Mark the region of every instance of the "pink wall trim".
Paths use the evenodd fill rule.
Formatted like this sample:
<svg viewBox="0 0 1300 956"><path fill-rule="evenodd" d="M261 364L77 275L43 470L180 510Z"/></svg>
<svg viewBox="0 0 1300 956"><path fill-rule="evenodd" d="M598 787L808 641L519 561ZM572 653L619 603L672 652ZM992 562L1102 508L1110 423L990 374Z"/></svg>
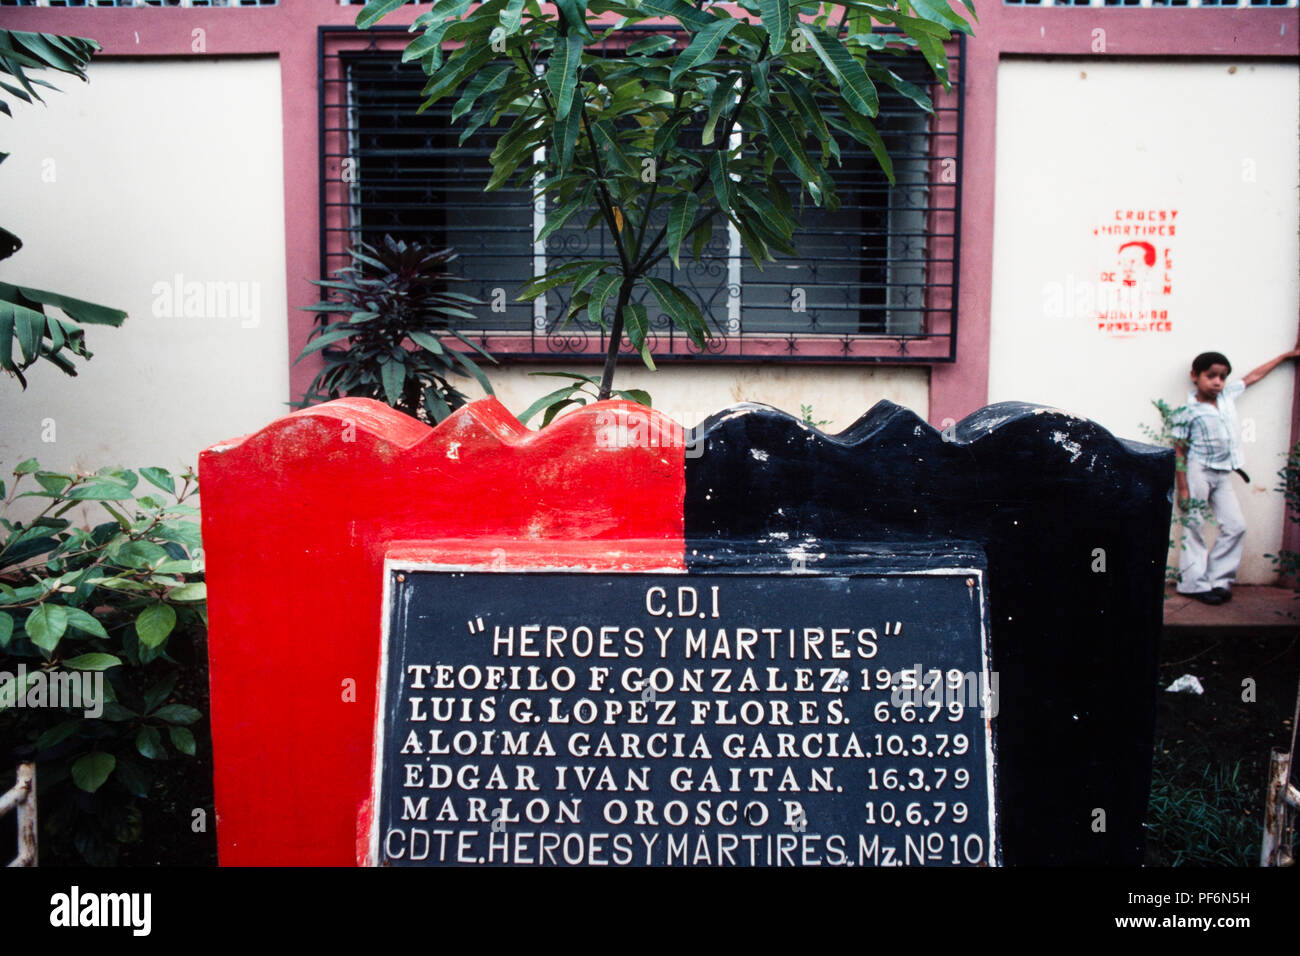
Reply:
<svg viewBox="0 0 1300 956"><path fill-rule="evenodd" d="M930 420L959 419L986 403L988 395L997 66L1003 55L1136 57L1141 56L1295 58L1300 55L1300 33L1294 9L1174 9L1020 8L982 0L974 38L967 40L963 77L966 87L963 148L958 362L931 366ZM318 290L307 281L319 277L318 229L317 26L353 26L359 7L343 7L331 0L281 0L280 6L263 8L4 8L5 28L94 37L104 48L101 57L275 55L281 60L289 355L292 363L306 343L314 318L300 309L316 300ZM316 369L305 361L290 370L291 400L298 400ZM385 17L384 25L408 24L426 8L413 6ZM1106 54L1092 54L1093 30L1105 30ZM192 52L192 30L205 30L205 53ZM1289 532L1288 545L1300 547L1300 532ZM1300 389L1297 385L1296 412L1300 415Z"/></svg>

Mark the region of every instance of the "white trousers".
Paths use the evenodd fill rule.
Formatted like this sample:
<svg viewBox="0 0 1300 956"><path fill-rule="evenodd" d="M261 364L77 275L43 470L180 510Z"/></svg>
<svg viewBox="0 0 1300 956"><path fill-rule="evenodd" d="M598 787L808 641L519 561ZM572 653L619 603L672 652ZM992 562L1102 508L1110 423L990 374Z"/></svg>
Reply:
<svg viewBox="0 0 1300 956"><path fill-rule="evenodd" d="M1197 462L1187 461L1187 475L1189 497L1208 503L1219 529L1218 537L1208 555L1203 535L1203 518L1198 514L1191 515L1184 531L1180 560L1180 578L1176 591L1186 594L1205 592L1217 588L1230 588L1243 555L1246 526L1231 482L1234 478L1234 472L1209 469Z"/></svg>

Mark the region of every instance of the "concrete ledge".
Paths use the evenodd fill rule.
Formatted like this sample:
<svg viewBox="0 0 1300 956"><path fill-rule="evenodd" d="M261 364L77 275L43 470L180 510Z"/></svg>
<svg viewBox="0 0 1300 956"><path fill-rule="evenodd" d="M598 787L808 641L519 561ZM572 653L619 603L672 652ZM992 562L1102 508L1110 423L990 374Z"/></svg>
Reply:
<svg viewBox="0 0 1300 956"><path fill-rule="evenodd" d="M1212 606L1179 594L1171 586L1167 588L1163 614L1165 631L1202 628L1300 631L1300 602L1295 591L1280 587L1242 586L1234 588L1232 600L1222 605Z"/></svg>

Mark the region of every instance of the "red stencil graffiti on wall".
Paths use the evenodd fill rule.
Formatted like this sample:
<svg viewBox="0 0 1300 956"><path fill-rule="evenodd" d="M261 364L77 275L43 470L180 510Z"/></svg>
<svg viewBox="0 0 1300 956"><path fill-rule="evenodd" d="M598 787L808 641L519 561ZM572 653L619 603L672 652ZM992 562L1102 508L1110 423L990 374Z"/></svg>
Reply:
<svg viewBox="0 0 1300 956"><path fill-rule="evenodd" d="M1173 263L1179 213L1177 209L1134 207L1118 207L1109 211L1093 229L1097 242L1098 264L1098 298L1094 316L1098 331L1121 337L1153 332L1172 332Z"/></svg>

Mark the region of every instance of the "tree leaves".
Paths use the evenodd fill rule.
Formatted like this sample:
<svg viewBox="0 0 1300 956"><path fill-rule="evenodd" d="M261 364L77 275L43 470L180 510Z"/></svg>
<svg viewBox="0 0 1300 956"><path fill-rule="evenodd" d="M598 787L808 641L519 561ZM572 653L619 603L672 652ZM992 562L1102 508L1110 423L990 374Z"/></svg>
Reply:
<svg viewBox="0 0 1300 956"><path fill-rule="evenodd" d="M970 24L952 10L946 0L910 0L910 4L913 10L923 22L927 21L931 23L942 24L968 34L972 32ZM974 6L965 0L967 8L974 14Z"/></svg>
<svg viewBox="0 0 1300 956"><path fill-rule="evenodd" d="M702 349L710 333L701 311L695 301L675 286L659 278L648 276L644 279L661 306L674 322L685 331L696 346Z"/></svg>
<svg viewBox="0 0 1300 956"><path fill-rule="evenodd" d="M670 71L669 84L676 87L683 73L709 62L713 59L719 47L728 34L738 25L736 20L728 18L715 20L696 35L688 46L676 59Z"/></svg>
<svg viewBox="0 0 1300 956"><path fill-rule="evenodd" d="M708 112L702 132L701 141L703 145L711 145L714 141L716 123L722 112L729 104L735 87L736 81L740 78L738 74L729 74L723 81L717 82L711 92ZM729 130L722 130L724 135L728 134Z"/></svg>
<svg viewBox="0 0 1300 956"><path fill-rule="evenodd" d="M94 793L105 783L116 765L117 759L111 754L97 751L80 756L72 765L71 774L75 784L84 791Z"/></svg>
<svg viewBox="0 0 1300 956"><path fill-rule="evenodd" d="M68 626L74 629L98 638L108 639L107 632L99 620L84 610L74 607L64 607L64 612ZM103 669L88 667L84 669Z"/></svg>
<svg viewBox="0 0 1300 956"><path fill-rule="evenodd" d="M68 622L67 609L61 605L45 602L30 613L25 623L26 634L36 646L47 652L52 653L66 630Z"/></svg>
<svg viewBox="0 0 1300 956"><path fill-rule="evenodd" d="M570 104L562 121L557 120L553 126L553 139L555 146L556 161L561 168L568 168L572 162L575 147L579 132L582 111L581 92L575 87Z"/></svg>
<svg viewBox="0 0 1300 956"><path fill-rule="evenodd" d="M821 111L812 93L802 79L793 73L777 73L775 79L776 83L788 91L797 114L808 129L815 133L819 139L825 139L830 135Z"/></svg>
<svg viewBox="0 0 1300 956"><path fill-rule="evenodd" d="M389 13L402 7L408 0L370 0L357 15L355 23L358 29L368 29Z"/></svg>
<svg viewBox="0 0 1300 956"><path fill-rule="evenodd" d="M140 729L135 740L136 750L143 756L150 759L165 759L166 753L159 731L155 728L147 726Z"/></svg>
<svg viewBox="0 0 1300 956"><path fill-rule="evenodd" d="M507 36L515 34L520 28L524 6L524 0L509 0L500 15L499 23L503 33Z"/></svg>
<svg viewBox="0 0 1300 956"><path fill-rule="evenodd" d="M675 43L674 37L666 35L648 36L629 45L626 49L627 56L652 56L666 51L672 48Z"/></svg>
<svg viewBox="0 0 1300 956"><path fill-rule="evenodd" d="M575 31L580 39L589 42L595 42L595 36L591 32L585 21L585 4L574 0L555 0L555 3L561 14L561 23L559 32L562 36L566 34L573 35L570 31Z"/></svg>
<svg viewBox="0 0 1300 956"><path fill-rule="evenodd" d="M699 207L699 197L693 192L687 192L677 197L670 208L667 235L668 251L675 268L680 269L679 252L681 241L694 221Z"/></svg>
<svg viewBox="0 0 1300 956"><path fill-rule="evenodd" d="M115 666L119 666L123 663L120 658L110 654L100 653L86 653L66 659L63 663L68 669L90 671L102 671Z"/></svg>
<svg viewBox="0 0 1300 956"><path fill-rule="evenodd" d="M27 381L22 371L44 358L67 374L76 376L76 368L68 357L68 353L87 359L93 357L85 345L84 331L72 323L78 322L119 326L126 318L125 312L42 290L16 286L0 282L0 371L12 372L25 390ZM53 306L63 311L70 321L45 313L46 306ZM18 342L20 360L15 361L13 343Z"/></svg>
<svg viewBox="0 0 1300 956"><path fill-rule="evenodd" d="M615 291L622 283L623 277L617 274L606 274L598 277L592 287L591 295L587 306L589 319L597 323L604 329L605 321L603 317L603 310L606 304Z"/></svg>
<svg viewBox="0 0 1300 956"><path fill-rule="evenodd" d="M781 161L828 212L840 206L830 166L840 161L839 131L869 146L887 175L893 177L883 140L870 120L880 111L877 83L897 91L923 109L929 100L923 87L871 59L903 43L918 47L944 78L942 37L965 23L943 0L922 0L897 8L851 0L848 41L841 40L828 8L801 23L792 0L748 0L739 10L672 0L598 0L592 5L562 0L547 14L533 0L492 0L471 8L443 35L452 45L445 65L433 40L406 52L426 69L429 103L461 89L451 117L466 127L463 138L506 115L512 123L493 149L487 189L534 189L549 201L548 217L533 241L546 242L586 219L586 228L606 231L619 261L571 268L524 283L517 298L526 302L555 287L569 290L560 326L585 309L593 322L608 325L602 312L619 290L625 291L624 330L640 351L652 337L633 293L647 285L673 321L702 339L708 326L679 288L647 282L654 265L666 257L678 269L686 236L697 257L708 243L718 216L735 225L756 265L778 252L792 254L796 214L784 186L772 187L773 164ZM588 53L587 14L621 18L599 27L602 40L651 18L676 19L687 31L679 44L669 35L634 37L632 45ZM391 354L366 379L391 399L402 357ZM436 25L466 0L438 0L416 22ZM512 36L509 61L487 55L501 32ZM581 399L571 392L547 404L547 420ZM329 362L345 341L354 349L358 341L339 334L334 350L310 340ZM873 18L901 29L897 37L873 34ZM341 370L331 382L355 383L359 372ZM665 224L647 229L655 214L667 212ZM810 133L820 145L820 157L806 142ZM811 46L791 51L791 37ZM441 408L440 400L424 398L424 406ZM832 115L827 93L844 116Z"/></svg>
<svg viewBox="0 0 1300 956"><path fill-rule="evenodd" d="M35 85L58 89L41 78L28 78L26 70L40 71L49 68L87 81L86 69L93 54L102 49L99 43L89 38L0 29L0 75L11 77L20 85L16 87L0 81L0 87L24 102L44 102L35 89ZM0 99L0 111L12 115L7 103Z"/></svg>
<svg viewBox="0 0 1300 956"><path fill-rule="evenodd" d="M790 0L758 0L762 27L771 39L771 53L776 54L781 53L790 39L791 19Z"/></svg>
<svg viewBox="0 0 1300 956"><path fill-rule="evenodd" d="M201 719L202 715L197 709L186 705L176 704L169 704L158 709L151 716L158 718L171 724L190 725Z"/></svg>
<svg viewBox="0 0 1300 956"><path fill-rule="evenodd" d="M772 147L795 175L806 182L815 182L820 178L820 174L814 170L799 138L794 132L785 116L777 112L760 107L758 111Z"/></svg>
<svg viewBox="0 0 1300 956"><path fill-rule="evenodd" d="M165 603L155 603L145 608L136 619L135 628L139 640L146 646L152 648L157 647L165 641L175 627L176 621L176 611Z"/></svg>
<svg viewBox="0 0 1300 956"><path fill-rule="evenodd" d="M563 122L574 104L581 59L583 41L581 35L571 34L556 44L546 70L545 79L552 96L556 112L556 124Z"/></svg>
<svg viewBox="0 0 1300 956"><path fill-rule="evenodd" d="M692 31L702 31L716 21L714 17L681 0L642 0L638 9L649 13L677 19L683 26Z"/></svg>
<svg viewBox="0 0 1300 956"><path fill-rule="evenodd" d="M869 147L892 185L896 182L891 161L883 139L870 121L864 117L848 114L845 120L827 116L828 123L836 128L844 131Z"/></svg>
<svg viewBox="0 0 1300 956"><path fill-rule="evenodd" d="M719 207L724 214L728 213L730 209L729 190L730 183L726 169L726 164L721 151L713 151L709 157L709 174L715 197Z"/></svg>
<svg viewBox="0 0 1300 956"><path fill-rule="evenodd" d="M479 98L503 87L514 69L513 64L507 62L492 64L476 74L465 87L464 91L451 112L451 120L454 122L471 109Z"/></svg>
<svg viewBox="0 0 1300 956"><path fill-rule="evenodd" d="M837 79L841 93L853 109L872 117L878 115L879 105L877 93L862 64L844 46L838 38L807 24L800 24L798 28L831 74Z"/></svg>
<svg viewBox="0 0 1300 956"><path fill-rule="evenodd" d="M646 309L644 305L640 303L628 302L624 308L625 329L632 344L639 352L646 366L652 370L656 368L652 358L647 340L648 332L648 322Z"/></svg>
<svg viewBox="0 0 1300 956"><path fill-rule="evenodd" d="M520 301L528 301L548 290L571 280L581 274L584 270L593 265L606 266L611 264L603 260L594 260L585 259L571 261L552 269L543 275L524 283L517 298Z"/></svg>
<svg viewBox="0 0 1300 956"><path fill-rule="evenodd" d="M178 751L189 756L196 755L196 745L194 735L189 729L179 726L168 726L169 738Z"/></svg>

